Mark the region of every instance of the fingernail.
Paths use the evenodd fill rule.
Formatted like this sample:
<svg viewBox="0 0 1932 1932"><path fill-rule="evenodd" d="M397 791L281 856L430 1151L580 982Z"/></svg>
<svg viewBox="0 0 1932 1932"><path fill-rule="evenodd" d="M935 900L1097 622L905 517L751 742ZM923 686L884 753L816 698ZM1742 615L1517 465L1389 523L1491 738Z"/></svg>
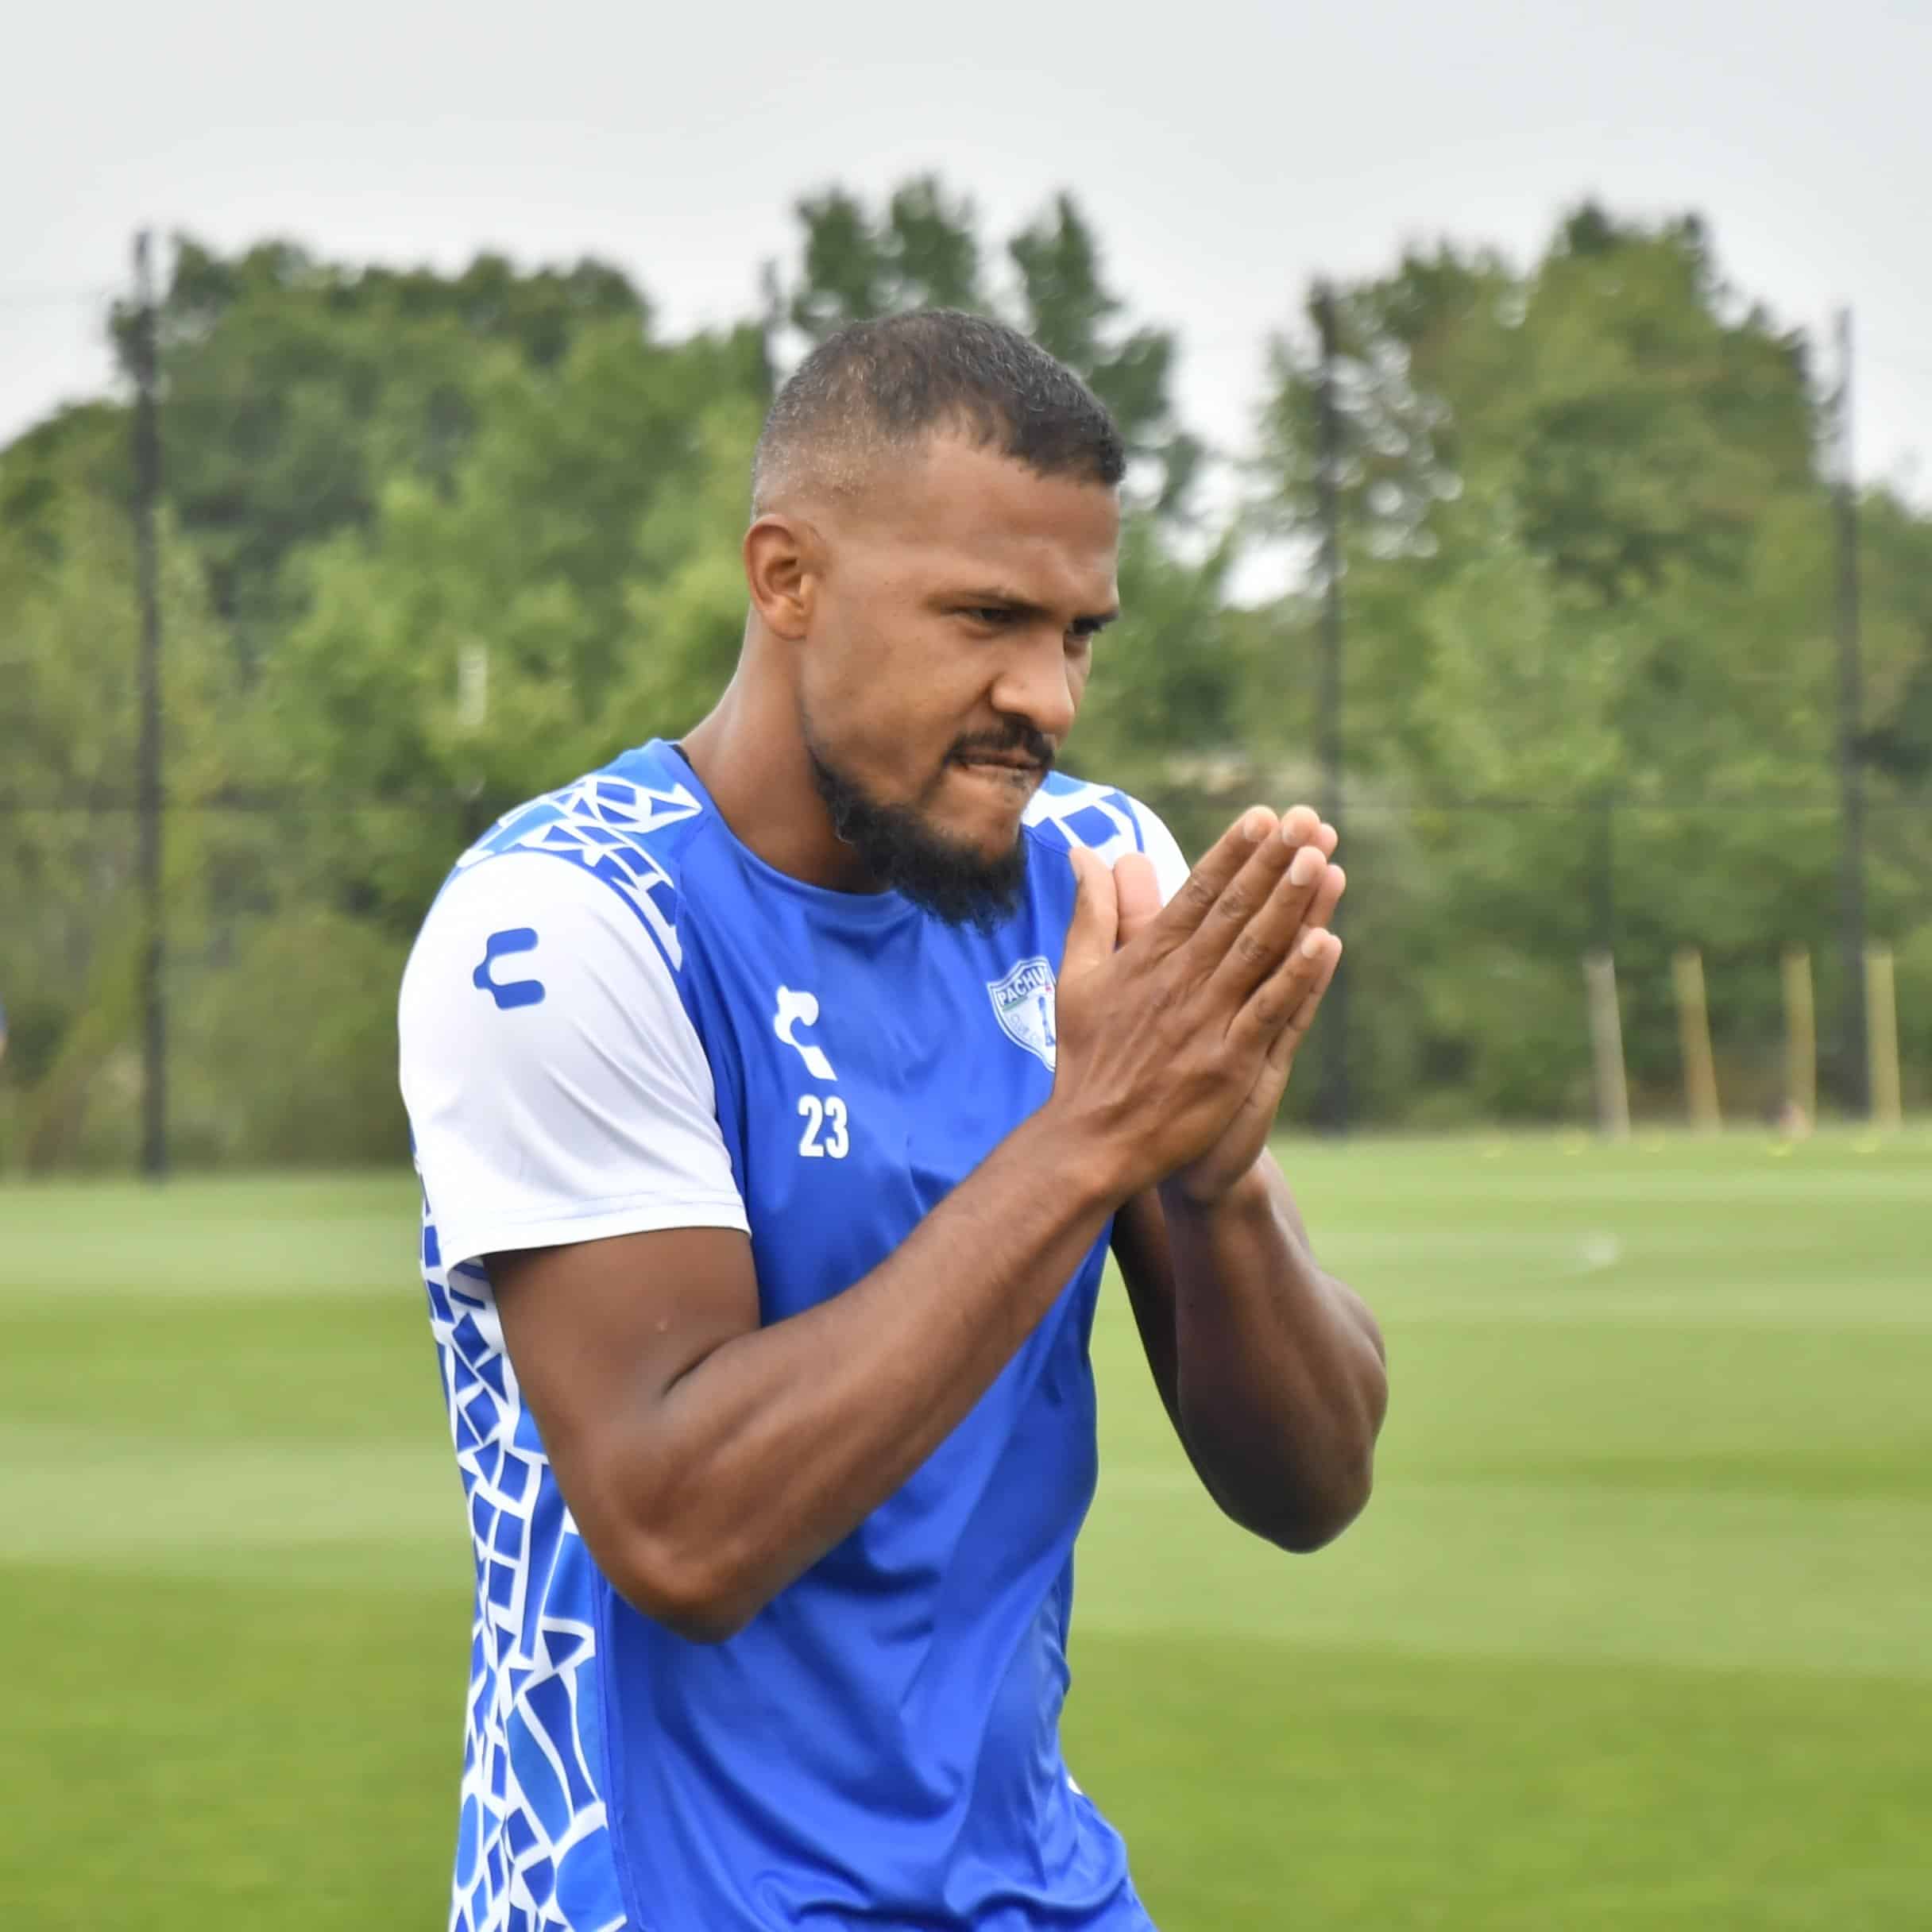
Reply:
<svg viewBox="0 0 1932 1932"><path fill-rule="evenodd" d="M1327 936L1325 930L1317 929L1308 933L1302 941L1300 950L1304 957L1312 960L1319 957L1323 951Z"/></svg>
<svg viewBox="0 0 1932 1932"><path fill-rule="evenodd" d="M1264 810L1258 808L1250 811L1242 819L1242 829L1244 838L1250 843L1258 843L1266 837L1273 826L1272 817Z"/></svg>
<svg viewBox="0 0 1932 1932"><path fill-rule="evenodd" d="M1306 886L1316 876L1323 863L1323 856L1314 847L1304 846L1297 853L1289 866L1288 875L1291 883L1297 887Z"/></svg>

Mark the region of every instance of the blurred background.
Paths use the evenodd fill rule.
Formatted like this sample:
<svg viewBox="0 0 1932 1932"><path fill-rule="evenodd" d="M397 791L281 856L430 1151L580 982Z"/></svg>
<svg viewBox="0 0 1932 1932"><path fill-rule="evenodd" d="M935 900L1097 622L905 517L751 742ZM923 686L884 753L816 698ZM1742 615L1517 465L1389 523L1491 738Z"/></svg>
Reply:
<svg viewBox="0 0 1932 1932"><path fill-rule="evenodd" d="M1916 5L1383 6L1327 17L1214 0L1155 25L1007 4L929 18L864 4L679 20L578 0L531 14L346 2L323 19L222 6L43 17L19 29L0 166L0 1424L17 1474L0 1504L0 1632L40 1662L0 1783L0 1897L42 1924L434 1925L454 1826L467 1557L412 1268L407 1136L394 1086L394 989L416 925L454 854L507 806L704 713L736 656L749 451L773 389L811 342L848 319L937 302L1003 315L1076 366L1115 409L1134 452L1122 599L1065 763L1146 798L1196 851L1250 799L1316 801L1343 826L1349 959L1290 1093L1282 1151L1329 1262L1385 1314L1397 1382L1381 1497L1335 1551L1285 1567L1215 1520L1178 1465L1115 1309L1099 1328L1106 1474L1086 1542L1068 1737L1076 1772L1125 1826L1163 1926L1932 1926L1932 256L1922 247L1932 17Z"/></svg>

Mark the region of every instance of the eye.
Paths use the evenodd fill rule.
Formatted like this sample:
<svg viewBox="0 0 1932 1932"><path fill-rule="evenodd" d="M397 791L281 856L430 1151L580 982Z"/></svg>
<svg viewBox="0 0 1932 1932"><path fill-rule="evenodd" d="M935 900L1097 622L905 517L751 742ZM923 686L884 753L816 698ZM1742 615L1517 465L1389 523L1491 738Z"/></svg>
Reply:
<svg viewBox="0 0 1932 1932"><path fill-rule="evenodd" d="M964 614L974 622L988 628L1007 628L1015 621L1017 614L1010 607L999 605L965 607Z"/></svg>

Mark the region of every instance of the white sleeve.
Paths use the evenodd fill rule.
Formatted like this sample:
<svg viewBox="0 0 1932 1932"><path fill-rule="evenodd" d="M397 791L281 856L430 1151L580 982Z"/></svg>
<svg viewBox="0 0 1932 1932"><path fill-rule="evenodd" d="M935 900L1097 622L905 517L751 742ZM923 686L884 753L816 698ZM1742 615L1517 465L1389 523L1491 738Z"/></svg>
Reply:
<svg viewBox="0 0 1932 1932"><path fill-rule="evenodd" d="M454 877L431 909L405 970L400 999L400 1084L442 1260L451 1265L504 1249L557 1245L659 1228L748 1226L717 1121L712 1071L663 955L620 897L587 870L540 853L506 852Z"/></svg>
<svg viewBox="0 0 1932 1932"><path fill-rule="evenodd" d="M1153 865L1163 905L1170 901L1188 876L1191 869L1173 835L1158 816L1144 803L1130 798L1126 800L1140 830L1142 848Z"/></svg>

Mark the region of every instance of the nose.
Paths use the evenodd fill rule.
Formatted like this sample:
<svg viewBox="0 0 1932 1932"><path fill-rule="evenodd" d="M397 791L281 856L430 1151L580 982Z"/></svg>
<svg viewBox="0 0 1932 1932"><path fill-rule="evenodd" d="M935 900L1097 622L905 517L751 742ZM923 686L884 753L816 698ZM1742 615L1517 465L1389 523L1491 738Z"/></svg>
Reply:
<svg viewBox="0 0 1932 1932"><path fill-rule="evenodd" d="M1079 701L1080 686L1075 666L1059 636L1037 641L1030 639L1020 644L1003 667L989 695L993 707L1003 716L1023 719L1058 748L1071 729Z"/></svg>

